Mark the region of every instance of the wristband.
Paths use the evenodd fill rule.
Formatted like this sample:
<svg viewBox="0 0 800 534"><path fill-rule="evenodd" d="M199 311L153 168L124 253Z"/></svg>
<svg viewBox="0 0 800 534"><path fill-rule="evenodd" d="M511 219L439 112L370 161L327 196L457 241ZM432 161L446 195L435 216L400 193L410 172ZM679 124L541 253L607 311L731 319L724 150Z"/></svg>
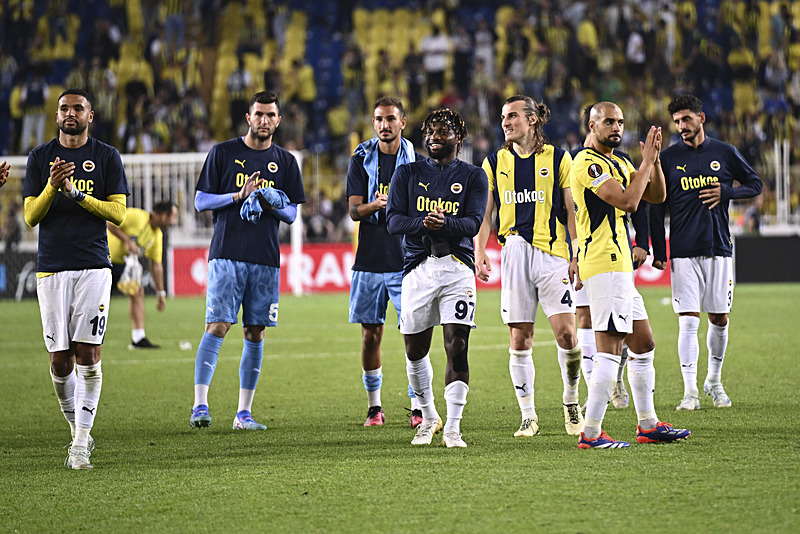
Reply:
<svg viewBox="0 0 800 534"><path fill-rule="evenodd" d="M73 186L72 190L68 192L65 191L66 195L70 198L78 202L82 201L85 197L85 194Z"/></svg>
<svg viewBox="0 0 800 534"><path fill-rule="evenodd" d="M160 290L156 292L156 296L159 297L166 297L166 291L164 290Z"/></svg>

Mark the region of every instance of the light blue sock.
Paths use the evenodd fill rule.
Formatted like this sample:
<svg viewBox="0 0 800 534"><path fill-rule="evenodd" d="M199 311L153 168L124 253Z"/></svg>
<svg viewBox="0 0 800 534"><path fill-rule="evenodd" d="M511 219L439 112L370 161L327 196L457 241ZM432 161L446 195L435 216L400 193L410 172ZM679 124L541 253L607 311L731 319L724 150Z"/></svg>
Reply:
<svg viewBox="0 0 800 534"><path fill-rule="evenodd" d="M204 333L197 351L195 366L195 384L201 384L209 386L213 376L217 363L220 350L224 339L209 333Z"/></svg>
<svg viewBox="0 0 800 534"><path fill-rule="evenodd" d="M370 392L379 390L382 385L382 373L375 375L369 375L363 372L362 377L363 381L366 391Z"/></svg>
<svg viewBox="0 0 800 534"><path fill-rule="evenodd" d="M263 355L263 341L255 342L244 340L244 344L239 372L240 378L240 389L255 390L260 374Z"/></svg>
<svg viewBox="0 0 800 534"><path fill-rule="evenodd" d="M411 385L409 383L408 388L408 395L410 399L416 399L416 396Z"/></svg>

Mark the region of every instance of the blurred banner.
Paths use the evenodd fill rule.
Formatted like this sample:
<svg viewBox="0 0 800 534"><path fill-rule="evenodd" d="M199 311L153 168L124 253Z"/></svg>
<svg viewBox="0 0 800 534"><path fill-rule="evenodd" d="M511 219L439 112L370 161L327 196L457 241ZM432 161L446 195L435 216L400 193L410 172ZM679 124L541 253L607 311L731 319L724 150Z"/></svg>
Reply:
<svg viewBox="0 0 800 534"><path fill-rule="evenodd" d="M299 261L299 268L289 269L290 246L281 246L281 292L285 293L296 292L297 286L305 293L320 292L349 291L354 252L351 244L340 243L322 244L307 244L303 246ZM202 295L206 292L208 247L176 248L172 249L171 263L173 267L171 275L175 295ZM635 272L637 286L669 286L669 270L660 271L651 266L652 257L648 257L647 263ZM488 283L478 281L478 288L500 288L500 246L495 242L490 242L487 252L492 263L492 273Z"/></svg>

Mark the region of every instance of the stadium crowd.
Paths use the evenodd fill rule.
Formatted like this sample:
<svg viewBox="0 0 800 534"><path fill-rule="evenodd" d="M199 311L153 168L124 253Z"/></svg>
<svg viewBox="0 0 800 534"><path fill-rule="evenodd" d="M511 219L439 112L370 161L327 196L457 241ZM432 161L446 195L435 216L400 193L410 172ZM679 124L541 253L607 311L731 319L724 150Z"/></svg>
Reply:
<svg viewBox="0 0 800 534"><path fill-rule="evenodd" d="M60 0L4 3L0 85L0 154L23 154L44 141L47 128L54 128L45 107L66 87L85 87L95 98L95 117L91 135L118 147L121 153L207 152L215 142L244 132L241 127L246 102L255 90L274 90L281 96L283 121L275 140L289 149L306 150L322 157L322 173L334 177L325 197L311 199L318 209L308 210L309 240L340 240L350 233L343 187L346 164L357 141L371 137L370 105L380 94L400 97L406 105L411 141L421 147L419 125L430 110L443 106L459 110L471 132L466 144L476 165L503 142L495 112L509 95L528 94L550 106L554 118L544 131L553 144L570 150L581 143L580 113L585 104L601 100L617 101L624 110L630 136L652 124L669 126L666 105L677 93L694 92L706 105L707 133L735 144L766 181L762 213L774 212L774 165L770 157L773 140L790 140L792 165L800 161L800 2L761 0L584 0L521 0L494 7L472 0L334 2L315 10L314 3L267 0ZM625 136L621 147L638 158L638 138Z"/></svg>

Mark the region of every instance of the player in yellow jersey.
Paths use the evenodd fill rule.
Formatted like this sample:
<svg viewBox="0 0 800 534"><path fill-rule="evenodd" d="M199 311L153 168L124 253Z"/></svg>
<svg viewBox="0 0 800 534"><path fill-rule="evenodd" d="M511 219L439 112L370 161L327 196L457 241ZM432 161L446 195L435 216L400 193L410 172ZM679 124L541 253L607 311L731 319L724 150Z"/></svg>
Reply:
<svg viewBox="0 0 800 534"><path fill-rule="evenodd" d="M168 200L155 203L151 212L137 208L127 207L125 220L118 226L108 222L108 240L115 285L122 273L126 255L131 254L138 256L140 248L144 250L144 255L150 260L150 271L156 291L157 299L156 310L161 311L165 310L166 295L162 262L163 248L163 230L173 225L176 221L178 213L177 206ZM141 285L137 292L130 296L130 305L129 310L132 328L132 340L129 348L160 348L151 343L145 335L145 320L144 289Z"/></svg>
<svg viewBox="0 0 800 534"><path fill-rule="evenodd" d="M571 256L566 237L568 231L572 241L576 240L574 204L570 190L571 157L568 153L545 142L542 127L551 118L548 107L522 94L508 99L502 107L501 118L506 142L500 150L484 159L483 168L489 178L489 194L486 210L476 243L476 262L479 278L487 282L492 266L485 250L496 211L498 239L503 246L501 254L501 316L510 331L509 370L522 415L522 423L514 437L533 437L540 431L534 403L534 385L535 371L532 355L535 319L539 302L548 318L557 342L558 359L563 379L563 404L567 434L579 435L584 425L578 401L578 385L580 377L581 349L576 336L573 280L577 271L577 260Z"/></svg>
<svg viewBox="0 0 800 534"><path fill-rule="evenodd" d="M629 161L615 154L613 150L620 145L624 128L624 117L621 109L612 102L601 102L592 107L589 124L592 135L586 148L575 156L572 172L572 189L577 207L578 258L580 275L587 290L597 348L586 405L585 424L578 445L580 449L629 447L627 442L614 440L600 428L616 380L624 341L628 346L628 376L638 420L637 441L641 443L666 442L687 438L691 432L675 428L657 419L653 399L655 372L653 361L655 344L643 301L633 283L633 263L626 215L635 211L643 198L649 202L660 203L665 199L665 180L659 164L661 141L661 128L651 127L645 142L641 144L643 161L637 171Z"/></svg>

